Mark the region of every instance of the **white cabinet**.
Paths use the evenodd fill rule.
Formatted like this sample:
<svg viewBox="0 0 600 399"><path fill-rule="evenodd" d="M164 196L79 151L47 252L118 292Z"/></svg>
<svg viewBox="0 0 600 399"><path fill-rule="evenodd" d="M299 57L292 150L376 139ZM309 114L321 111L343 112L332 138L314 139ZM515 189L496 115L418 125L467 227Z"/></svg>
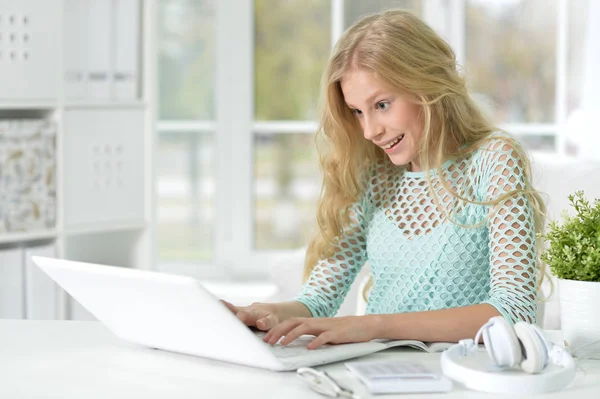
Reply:
<svg viewBox="0 0 600 399"><path fill-rule="evenodd" d="M149 210L152 196L153 101L154 67L144 71L142 58L154 63L153 46L148 40L152 35L156 2L151 0L0 0L0 318L62 319L67 318L90 319L89 315L30 261L34 254L118 266L149 269L153 268L152 214ZM24 129L13 126L35 126L52 126L53 136L23 136ZM35 172L28 181L8 172L12 170ZM24 221L19 209L24 209L36 216ZM31 204L29 192L38 193L39 201ZM94 43L106 43L101 53ZM22 154L30 154L37 154L26 159ZM110 94L96 96L95 91ZM43 165L32 161L43 159ZM100 16L95 10L105 10Z"/></svg>

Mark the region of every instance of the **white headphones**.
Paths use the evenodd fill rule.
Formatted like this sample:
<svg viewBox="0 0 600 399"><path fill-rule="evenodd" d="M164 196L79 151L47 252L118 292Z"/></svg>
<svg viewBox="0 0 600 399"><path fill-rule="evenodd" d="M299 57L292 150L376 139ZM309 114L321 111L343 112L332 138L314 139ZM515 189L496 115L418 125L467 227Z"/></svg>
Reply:
<svg viewBox="0 0 600 399"><path fill-rule="evenodd" d="M441 354L441 367L444 375L474 390L496 393L530 394L548 392L562 389L571 382L575 375L575 362L569 353L562 347L549 342L537 326L523 322L518 322L512 327L501 315L492 318L480 328L474 340L470 339L462 340ZM469 356L477 351L479 339L483 335L484 344L488 354L494 365L501 369L497 371L484 371L459 363L459 359ZM558 369L550 366L551 370L546 370L550 363L562 366ZM519 367L524 373L513 370L503 370L512 367Z"/></svg>

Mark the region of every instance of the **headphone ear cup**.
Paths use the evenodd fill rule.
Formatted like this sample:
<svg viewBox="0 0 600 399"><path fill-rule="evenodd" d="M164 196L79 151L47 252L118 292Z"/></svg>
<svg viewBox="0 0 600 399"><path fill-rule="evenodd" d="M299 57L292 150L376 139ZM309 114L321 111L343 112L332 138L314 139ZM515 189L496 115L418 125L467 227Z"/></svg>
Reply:
<svg viewBox="0 0 600 399"><path fill-rule="evenodd" d="M483 332L483 338L486 349L490 357L495 364L500 367L511 367L519 365L522 360L522 353L518 339L511 325L501 316L497 316L490 319L491 323Z"/></svg>
<svg viewBox="0 0 600 399"><path fill-rule="evenodd" d="M521 368L525 373L536 374L543 370L547 363L548 355L545 343L535 330L528 324L524 322L519 322L514 325L515 333L521 345L522 345L523 359L520 365Z"/></svg>

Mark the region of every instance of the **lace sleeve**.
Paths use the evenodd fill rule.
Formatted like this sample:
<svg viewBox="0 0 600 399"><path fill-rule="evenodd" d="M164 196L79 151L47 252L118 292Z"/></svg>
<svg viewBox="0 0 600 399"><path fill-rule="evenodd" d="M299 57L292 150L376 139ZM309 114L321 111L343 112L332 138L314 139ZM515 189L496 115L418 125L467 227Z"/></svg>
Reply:
<svg viewBox="0 0 600 399"><path fill-rule="evenodd" d="M300 301L308 307L314 317L331 317L335 315L342 303L359 271L366 261L366 222L364 204L356 204L351 211L351 223L345 230L342 238L339 242L332 257L325 260L321 260L312 272L308 280L303 286L301 294L294 299Z"/></svg>
<svg viewBox="0 0 600 399"><path fill-rule="evenodd" d="M530 323L536 323L537 292L536 279L536 238L533 207L528 195L521 193L513 193L490 209L491 215L489 228L490 276L490 291L489 300L485 301L495 307L510 322L524 321ZM488 201L495 201L505 194L525 188L526 178L519 154L510 145L503 141L493 143L488 157L487 178L486 196Z"/></svg>

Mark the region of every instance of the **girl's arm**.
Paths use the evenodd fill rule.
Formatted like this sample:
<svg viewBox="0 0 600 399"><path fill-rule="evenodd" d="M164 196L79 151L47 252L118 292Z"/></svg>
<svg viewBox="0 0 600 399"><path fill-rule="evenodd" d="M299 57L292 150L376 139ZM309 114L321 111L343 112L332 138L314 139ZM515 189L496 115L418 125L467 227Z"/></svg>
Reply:
<svg viewBox="0 0 600 399"><path fill-rule="evenodd" d="M537 244L533 202L530 200L531 194L517 191L530 189L525 171L525 163L515 149L504 141L492 142L486 169L485 199L497 203L490 209L489 236L490 289L489 299L484 302L493 306L511 323L521 321L536 323L537 303Z"/></svg>
<svg viewBox="0 0 600 399"><path fill-rule="evenodd" d="M350 223L345 229L335 248L331 257L319 261L302 287L300 294L294 299L298 302L304 304L310 311L312 317L330 317L336 314L361 268L367 260L366 245L367 206L366 201L360 201L352 207L350 214Z"/></svg>
<svg viewBox="0 0 600 399"><path fill-rule="evenodd" d="M264 340L274 345L283 337L281 344L286 345L302 335L314 335L317 337L308 345L308 349L315 349L325 344L336 344L362 342L378 339L402 340L409 339L430 342L456 342L462 339L474 337L481 326L492 317L500 315L496 308L488 304L477 304L477 305L439 310L408 313L324 318L290 318L275 326L265 335Z"/></svg>
<svg viewBox="0 0 600 399"><path fill-rule="evenodd" d="M492 317L501 315L496 308L488 304L478 304L470 306L446 309L429 311L394 314L363 316L371 319L369 323L376 338L389 339L411 339L428 342L456 342L461 339L474 337L481 326Z"/></svg>

